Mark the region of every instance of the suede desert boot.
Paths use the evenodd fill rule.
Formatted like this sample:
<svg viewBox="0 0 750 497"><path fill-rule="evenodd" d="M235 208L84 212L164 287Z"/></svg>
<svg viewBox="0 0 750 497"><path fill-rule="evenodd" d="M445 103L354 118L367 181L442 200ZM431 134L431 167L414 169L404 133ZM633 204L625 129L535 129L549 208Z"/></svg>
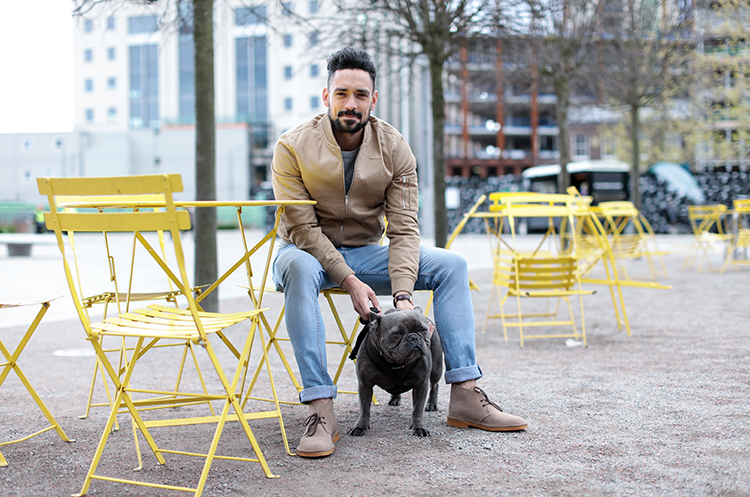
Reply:
<svg viewBox="0 0 750 497"><path fill-rule="evenodd" d="M523 418L505 413L499 406L490 400L485 392L480 388L475 386L471 389L464 388L452 383L447 425L460 428L473 427L489 431L516 431L526 429L528 425Z"/></svg>
<svg viewBox="0 0 750 497"><path fill-rule="evenodd" d="M335 448L335 444L339 439L339 433L334 413L333 399L319 399L313 401L309 404L310 414L305 422L305 432L297 448L297 455L304 457L320 457L327 456L333 453Z"/></svg>

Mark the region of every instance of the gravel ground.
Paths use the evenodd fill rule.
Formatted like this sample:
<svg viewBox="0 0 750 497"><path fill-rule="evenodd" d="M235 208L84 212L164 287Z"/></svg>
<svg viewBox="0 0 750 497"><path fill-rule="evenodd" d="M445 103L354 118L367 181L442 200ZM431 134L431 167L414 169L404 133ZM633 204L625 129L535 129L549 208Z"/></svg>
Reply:
<svg viewBox="0 0 750 497"><path fill-rule="evenodd" d="M520 433L490 433L472 429L457 429L446 426L449 388L442 384L438 412L425 414L432 437L419 439L409 435L411 402L408 394L400 407L387 406L388 394L377 390L378 406L373 408L372 430L359 439L345 434L357 419L357 396L340 393L335 405L342 436L333 455L317 461L286 455L277 421L265 420L250 423L277 479L266 479L257 464L216 460L203 495L534 495L750 496L750 420L748 402L750 342L748 338L750 273L747 268L721 274L681 270L682 256L667 257L670 291L627 288L624 293L633 336L617 329L609 293L604 286L585 300L588 347L567 347L564 339L527 340L522 349L514 332L506 344L499 321L491 323L488 332L481 333L492 273L486 270L471 272L482 291L474 293L478 362L485 373L479 384L507 411L525 417L530 428ZM0 447L10 466L0 469L0 496L65 496L79 491L108 412L95 407L88 419L77 419L83 411L93 360L91 356L54 356L56 350L88 351L78 321L42 323L19 363L74 443L65 444L52 431L18 444ZM12 373L0 391L0 441L22 437L43 425L43 418ZM145 452L139 478L192 486L203 460L167 454L167 466L158 466L151 452ZM128 476L137 463L126 416L120 416L123 429L113 434L100 467L102 473ZM168 447L204 451L212 432L210 426L197 426L187 434L172 428L155 430L156 439ZM88 496L185 495L179 493L94 481ZM286 404L281 408L293 451L300 435L307 408ZM219 452L249 454L249 446L237 424L227 427ZM276 356L272 355L274 375L281 400L295 400L294 391ZM139 383L174 377L175 369L160 360ZM4 343L14 346L25 328L0 328ZM355 389L354 370L348 362L339 389ZM246 299L223 300L223 310L243 309ZM196 406L165 414L205 413L205 407ZM335 346L328 349L332 368L343 349ZM269 295L267 303L278 310L279 295ZM344 323L354 319L343 301ZM186 382L196 379L186 372ZM634 269L644 270L642 260Z"/></svg>

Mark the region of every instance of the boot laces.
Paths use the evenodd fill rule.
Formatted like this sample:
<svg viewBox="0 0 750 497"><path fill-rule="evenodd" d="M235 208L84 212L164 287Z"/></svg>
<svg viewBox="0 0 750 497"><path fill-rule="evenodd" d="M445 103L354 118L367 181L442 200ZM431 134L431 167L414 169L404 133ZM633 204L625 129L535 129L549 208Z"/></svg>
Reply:
<svg viewBox="0 0 750 497"><path fill-rule="evenodd" d="M318 415L318 413L313 413L306 418L304 426L307 428L306 431L305 436L311 437L315 435L318 426L321 426L326 424L324 420L325 418Z"/></svg>
<svg viewBox="0 0 750 497"><path fill-rule="evenodd" d="M482 403L482 407L486 407L486 406L490 405L502 412L504 412L502 408L498 405L489 399L489 398L485 391L478 387L474 387L473 390L478 393L484 397L479 401Z"/></svg>

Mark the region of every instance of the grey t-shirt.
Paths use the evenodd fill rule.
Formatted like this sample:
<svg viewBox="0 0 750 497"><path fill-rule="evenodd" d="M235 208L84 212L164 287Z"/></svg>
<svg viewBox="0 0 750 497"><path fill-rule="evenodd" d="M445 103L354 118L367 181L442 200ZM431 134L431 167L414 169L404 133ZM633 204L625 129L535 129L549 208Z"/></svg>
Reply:
<svg viewBox="0 0 750 497"><path fill-rule="evenodd" d="M345 193L346 191L347 195L350 188L353 180L356 159L358 154L359 147L352 151L342 151L342 155L344 167Z"/></svg>

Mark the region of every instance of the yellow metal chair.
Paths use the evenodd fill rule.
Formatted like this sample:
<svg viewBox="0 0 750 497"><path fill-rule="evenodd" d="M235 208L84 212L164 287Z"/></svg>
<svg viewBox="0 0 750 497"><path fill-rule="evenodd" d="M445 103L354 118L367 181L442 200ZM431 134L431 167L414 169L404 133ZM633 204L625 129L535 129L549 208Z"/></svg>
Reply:
<svg viewBox="0 0 750 497"><path fill-rule="evenodd" d="M519 327L520 347L527 338L567 338L581 339L586 346L585 321L582 296L593 294L592 290L584 290L581 285L574 236L560 237L559 229L564 226L575 227L574 217L577 207L577 200L570 195L495 192L489 195L489 209L484 215L491 244L494 264L492 286L484 326L485 331L490 320L499 318L502 322L504 337L508 341L508 327ZM522 247L516 232L517 218L547 218L548 228L545 234L535 247ZM528 310L522 301L528 298L539 298L552 299L554 303L542 312ZM570 333L546 333L526 334L523 327L560 327L571 327ZM569 298L578 295L580 307L581 331L577 329L573 310ZM504 307L509 297L516 297L517 314L506 314ZM569 313L569 319L558 318L561 301L565 302ZM499 312L493 312L494 293L498 298ZM565 239L574 244L567 246L563 243ZM510 233L509 237L502 234L507 229ZM567 219L567 224L562 224L562 219Z"/></svg>
<svg viewBox="0 0 750 497"><path fill-rule="evenodd" d="M103 308L102 320L107 318L110 304L116 305L118 314L129 311L131 303L165 301L179 307L177 298L182 294L165 275L164 291L135 291L136 254L139 247L137 238L133 235L127 270L127 289L123 292L118 277L117 262L118 258L112 249L116 242L110 240L108 233L104 231L103 240L106 251L106 258L102 270L106 270L111 290L92 294L81 299L82 305L87 314L94 305L101 304ZM113 202L119 202L125 204L137 204L147 202L164 202L164 195L96 196L65 196L61 195L56 198L58 208L63 212L77 212L76 208L64 207L82 202L107 204ZM113 398L106 378L106 374L97 356L95 363L85 411L79 418L84 419L88 417L92 407L111 407ZM203 385L203 378L192 342L188 340L183 343L167 343L156 346L161 347L178 346L184 349L177 373L174 392L178 392L182 380L188 352L190 352L196 372ZM83 288L78 257L76 250L75 234L72 230L67 232L71 254L75 269L79 295L87 295ZM128 353L133 351L125 346L124 339L120 338L118 348L105 348L105 353L119 353L119 367L122 372ZM94 403L93 399L98 375L100 375L107 402ZM163 259L167 258L164 233L159 229L157 233L160 252ZM193 288L194 292L199 295L206 285ZM89 258L86 262L86 267L90 270L94 262ZM214 414L213 406L208 402L209 410ZM158 212L160 208L149 208L154 212ZM163 408L174 407L164 403ZM120 428L116 419L115 430ZM165 399L171 396L160 396Z"/></svg>
<svg viewBox="0 0 750 497"><path fill-rule="evenodd" d="M724 251L727 257L726 244L731 241L731 234L725 233L722 221L722 217L726 214L727 208L724 204L715 204L711 205L694 205L688 206L688 213L694 237L683 265L683 269L690 268L697 262L697 271L700 273L704 260L709 270L716 269L711 263L709 252L718 249Z"/></svg>
<svg viewBox="0 0 750 497"><path fill-rule="evenodd" d="M217 458L258 462L267 477L274 477L250 428L248 420L277 419L289 451L278 401L273 410L245 413L240 403L242 396L241 384L245 374L254 338L263 334L259 316L264 309L256 308L246 312L227 314L203 312L191 291L179 232L190 228L189 213L176 209L173 194L182 191L182 181L178 174L101 178L38 178L39 191L48 197L51 212L46 214L47 228L55 233L63 259L64 270L77 312L87 336L117 393L101 438L79 495L85 495L93 480L99 480L190 492L198 496L202 493L213 461ZM156 304L122 313L99 322L92 322L82 306L72 271L66 257L66 235L67 231L78 232L131 232L176 287L187 303L187 310ZM160 464L166 464L165 454L178 454L206 458L195 487L175 486L98 474L98 469L117 415L121 411L128 414ZM212 393L182 391L174 393L154 385L132 386L134 372L141 369L142 359L157 353L156 345L169 340L190 341L203 351L214 373ZM58 195L137 195L141 194L163 195L166 210L158 212L137 211L121 212L61 212L56 208ZM173 427L183 430L182 443L189 440L190 426L199 424L216 424L216 429L206 453L166 449L158 447L152 434L152 428ZM164 400L152 397L167 394L175 396L167 402L174 405L208 401L219 404L220 415L169 419L145 419L148 407L158 407ZM218 444L227 421L239 421L255 457L217 456ZM102 344L104 337L123 338L134 342L123 371L112 364ZM159 255L143 233L159 231L170 231L174 247L173 260L166 260ZM234 367L226 371L213 345L217 336L231 350ZM222 331L235 325L247 329L246 337L239 349L233 346ZM262 347L264 361L274 391L267 355Z"/></svg>
<svg viewBox="0 0 750 497"><path fill-rule="evenodd" d="M519 327L520 346L523 346L524 339L537 338L571 338L582 341L586 347L586 338L583 299L579 297L581 322L581 332L577 329L570 297L574 296L591 295L596 291L583 290L578 276L576 259L571 256L560 255L547 257L535 255L529 256L517 255L513 257L500 256L493 273L493 287L508 289L500 301L500 317L502 321L505 340L507 341L507 327ZM522 312L522 302L523 298L542 298L555 300L554 308L549 307L543 312ZM553 327L555 326L571 326L571 332L567 333L524 334L524 327ZM517 297L517 314L508 314L504 313L504 305L509 297ZM558 319L561 300L565 302L569 315L569 319ZM489 314L489 308L487 318L496 318L498 314Z"/></svg>
<svg viewBox="0 0 750 497"><path fill-rule="evenodd" d="M629 276L625 262L641 258L647 262L649 270L648 280L656 281L661 277L668 277L665 263L663 258L667 253L659 250L654 233L647 219L641 215L632 202L626 201L599 202L594 211L599 213L604 220L603 224L610 239L610 243L615 260L619 263L619 274L625 279L634 279ZM661 274L653 260L658 258L661 268Z"/></svg>
<svg viewBox="0 0 750 497"><path fill-rule="evenodd" d="M0 371L0 388L3 384L11 370L15 373L48 421L49 426L32 434L16 440L0 442L0 447L24 441L50 430L54 429L63 442L75 442L69 438L55 419L18 365L19 358L48 309L51 301L57 298L17 301L0 302L0 309L11 308L34 305L40 305L42 307L12 353L0 339L0 352L4 358L5 362L1 363L2 371ZM0 452L0 466L7 466L7 461Z"/></svg>
<svg viewBox="0 0 750 497"><path fill-rule="evenodd" d="M731 242L729 248L726 259L721 269L722 273L728 266L737 269L738 266L750 265L750 261L747 251L750 246L750 199L739 199L733 201L732 226Z"/></svg>

